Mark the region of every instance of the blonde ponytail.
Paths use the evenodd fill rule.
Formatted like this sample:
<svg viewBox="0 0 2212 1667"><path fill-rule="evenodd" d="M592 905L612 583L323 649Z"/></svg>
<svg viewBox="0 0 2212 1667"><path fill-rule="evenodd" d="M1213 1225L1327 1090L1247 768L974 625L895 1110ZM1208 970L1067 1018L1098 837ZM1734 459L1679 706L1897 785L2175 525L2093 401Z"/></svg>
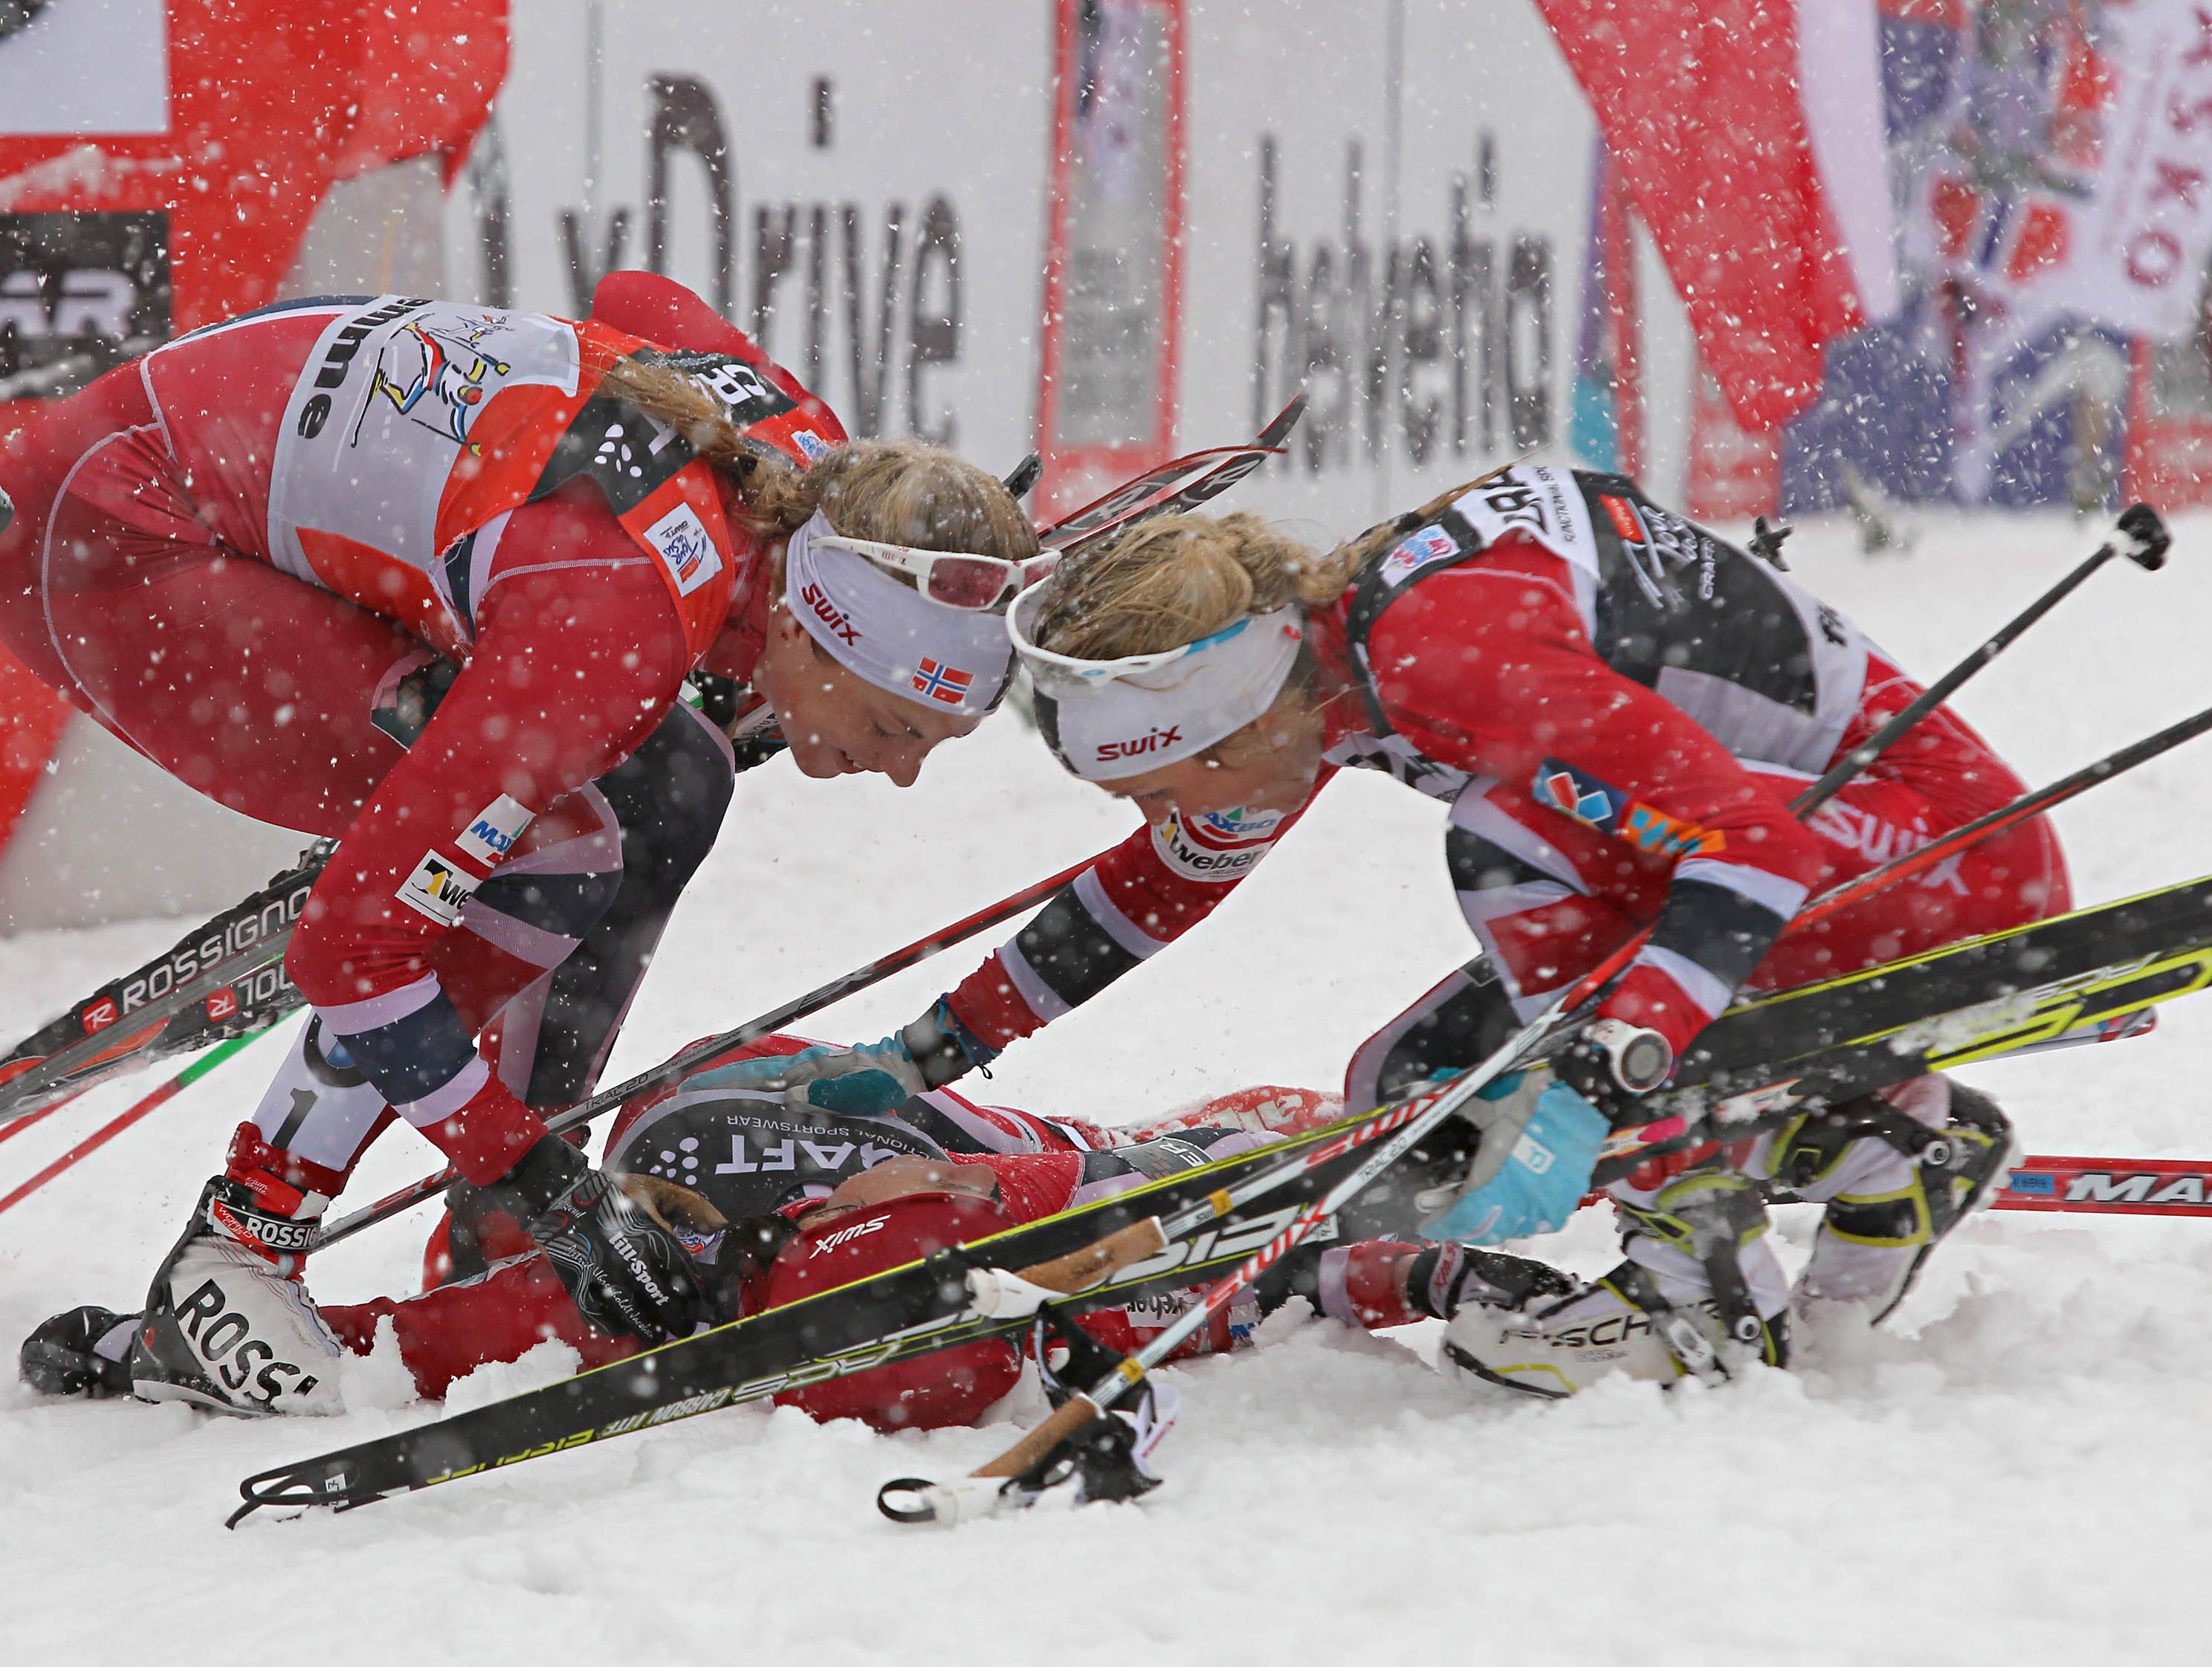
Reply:
<svg viewBox="0 0 2212 1667"><path fill-rule="evenodd" d="M851 537L1025 561L1038 551L1034 529L1020 506L995 478L946 450L913 440L856 440L838 447L803 471L745 435L730 420L722 402L700 382L673 366L623 357L609 368L599 387L644 413L676 428L700 455L732 480L756 532L770 536L789 533L821 510L838 533Z"/></svg>

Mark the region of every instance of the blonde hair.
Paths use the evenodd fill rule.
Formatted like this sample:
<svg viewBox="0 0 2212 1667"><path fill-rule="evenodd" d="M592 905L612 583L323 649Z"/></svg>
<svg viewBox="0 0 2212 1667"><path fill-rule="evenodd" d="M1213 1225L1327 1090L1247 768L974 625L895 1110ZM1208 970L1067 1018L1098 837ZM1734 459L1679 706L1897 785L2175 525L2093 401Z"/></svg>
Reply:
<svg viewBox="0 0 2212 1667"><path fill-rule="evenodd" d="M1241 618L1295 603L1310 609L1334 603L1364 563L1462 496L1474 482L1455 487L1419 507L1369 530L1325 555L1317 555L1257 516L1244 512L1221 517L1183 513L1143 522L1100 549L1065 562L1053 578L1031 630L1031 640L1042 649L1076 658L1105 659L1164 651L1225 630Z"/></svg>
<svg viewBox="0 0 2212 1667"><path fill-rule="evenodd" d="M997 479L949 451L915 440L857 439L836 448L806 470L798 469L732 424L722 403L698 381L673 367L624 357L610 368L599 386L645 414L677 427L701 456L732 481L755 532L771 536L791 532L821 510L836 530L845 536L1022 561L1038 553L1035 530L1018 504Z"/></svg>

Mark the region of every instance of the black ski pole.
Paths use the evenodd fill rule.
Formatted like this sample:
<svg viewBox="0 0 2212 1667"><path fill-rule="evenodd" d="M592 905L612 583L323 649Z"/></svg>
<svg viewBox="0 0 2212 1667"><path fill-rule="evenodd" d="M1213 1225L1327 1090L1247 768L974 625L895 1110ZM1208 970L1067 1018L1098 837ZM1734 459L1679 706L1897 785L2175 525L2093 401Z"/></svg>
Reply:
<svg viewBox="0 0 2212 1667"><path fill-rule="evenodd" d="M2155 510L2139 502L2122 512L2114 532L2090 556L1845 756L1794 801L1790 808L1802 819L1826 802L2114 555L2124 555L2148 571L2156 571L2164 565L2171 536Z"/></svg>

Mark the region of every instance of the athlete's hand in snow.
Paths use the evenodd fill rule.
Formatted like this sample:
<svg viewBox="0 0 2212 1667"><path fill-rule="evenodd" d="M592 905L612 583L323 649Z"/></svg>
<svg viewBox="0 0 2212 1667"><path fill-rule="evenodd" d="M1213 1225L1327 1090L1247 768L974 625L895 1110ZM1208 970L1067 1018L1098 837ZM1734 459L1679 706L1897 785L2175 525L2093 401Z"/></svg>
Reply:
<svg viewBox="0 0 2212 1667"><path fill-rule="evenodd" d="M794 1108L815 1107L846 1115L889 1116L912 1097L946 1084L996 1055L959 1026L941 998L926 1015L878 1043L849 1047L813 1046L793 1055L748 1059L691 1078L690 1087L733 1087L779 1094Z"/></svg>
<svg viewBox="0 0 2212 1667"><path fill-rule="evenodd" d="M1486 1245L1557 1230L1570 1218L1588 1191L1600 1147L1613 1126L1636 1121L1635 1102L1672 1071L1672 1052L1658 1034L1608 1019L1586 1026L1560 1057L1551 1081L1535 1073L1512 1073L1487 1085L1462 1113L1483 1131L1481 1143L1469 1173L1441 1213L1423 1222L1419 1232L1431 1240Z"/></svg>
<svg viewBox="0 0 2212 1667"><path fill-rule="evenodd" d="M634 1337L650 1347L691 1334L703 1314L702 1279L682 1241L649 1206L629 1196L559 1136L547 1135L530 1149L507 1175L484 1191L489 1201L525 1223L588 1324L608 1335Z"/></svg>

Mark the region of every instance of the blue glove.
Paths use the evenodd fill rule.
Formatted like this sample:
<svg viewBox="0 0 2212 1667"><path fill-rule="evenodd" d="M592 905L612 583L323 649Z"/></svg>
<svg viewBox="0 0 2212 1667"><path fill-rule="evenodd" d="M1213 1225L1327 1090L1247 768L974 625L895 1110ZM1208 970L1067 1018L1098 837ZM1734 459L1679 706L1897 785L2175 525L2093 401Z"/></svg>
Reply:
<svg viewBox="0 0 2212 1667"><path fill-rule="evenodd" d="M902 1031L873 1044L851 1047L813 1046L795 1054L745 1060L687 1078L686 1088L727 1087L779 1094L793 1108L817 1108L848 1116L879 1117L893 1115L909 1098L943 1086L998 1055L954 1019L942 997L929 1012Z"/></svg>
<svg viewBox="0 0 2212 1667"><path fill-rule="evenodd" d="M844 1115L874 1117L890 1116L911 1098L927 1088L901 1035L895 1034L878 1043L854 1047L811 1046L793 1055L751 1058L688 1078L686 1089L732 1088L778 1094L793 1107L824 1109Z"/></svg>
<svg viewBox="0 0 2212 1667"><path fill-rule="evenodd" d="M1572 1215L1589 1188L1596 1158L1611 1126L1607 1118L1577 1090L1553 1081L1530 1100L1507 1092L1472 1118L1483 1129L1483 1154L1479 1155L1468 1186L1443 1213L1418 1228L1424 1239L1483 1246L1557 1230ZM1510 1142L1500 1161L1495 1155L1501 1143Z"/></svg>

